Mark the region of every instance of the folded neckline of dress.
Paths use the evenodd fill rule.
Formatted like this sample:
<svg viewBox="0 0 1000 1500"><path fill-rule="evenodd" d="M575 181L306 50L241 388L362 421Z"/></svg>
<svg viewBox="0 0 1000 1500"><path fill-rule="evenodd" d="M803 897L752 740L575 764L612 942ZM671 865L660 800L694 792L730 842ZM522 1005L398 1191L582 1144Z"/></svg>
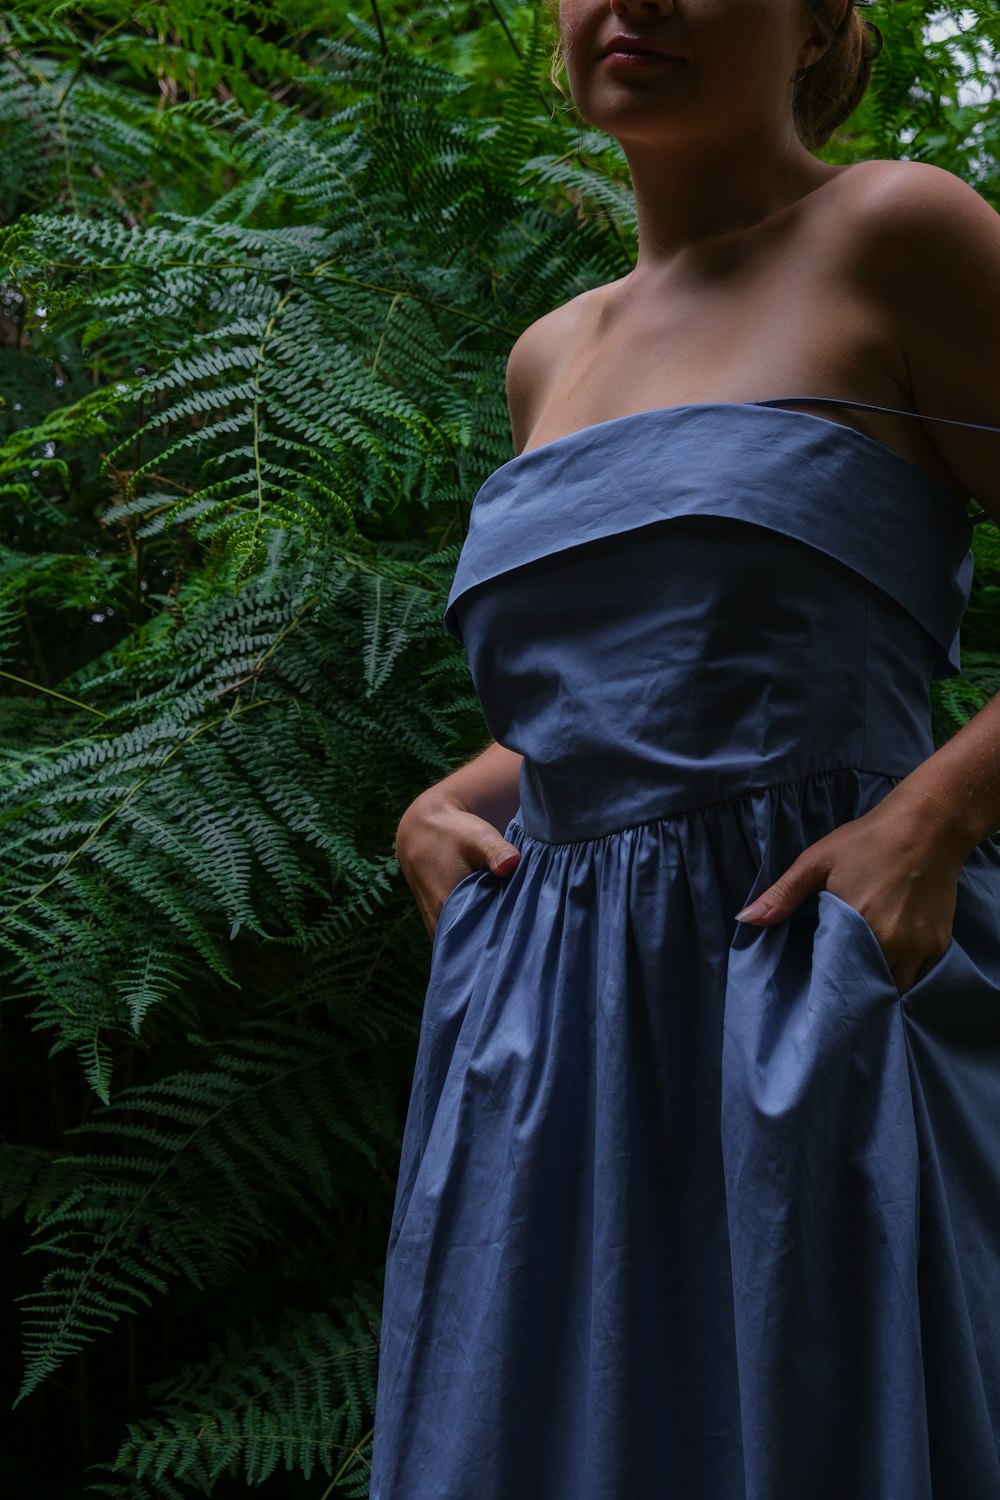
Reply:
<svg viewBox="0 0 1000 1500"><path fill-rule="evenodd" d="M918 467L853 428L803 413L742 403L707 403L638 412L583 428L507 462L486 479L477 496L445 613L446 626L460 641L459 601L486 582L529 564L617 533L688 516L711 516L763 526L828 554L898 600L942 648L938 676L958 671L957 631L971 580L971 523L948 493ZM792 490L786 465L802 469L801 503L788 503ZM914 545L901 547L902 534Z"/></svg>
<svg viewBox="0 0 1000 1500"><path fill-rule="evenodd" d="M523 451L509 459L493 473L492 478L510 468L554 452L582 437L646 418L670 416L681 412L716 411L760 411L804 420L847 433L898 464L942 497L963 520L960 503L945 486L920 466L893 448L850 424L800 409L799 403L820 400L835 407L868 409L868 404L833 398L799 397L784 397L753 401L715 402L695 402L646 408L583 426L552 440ZM925 414L876 408L920 420Z"/></svg>

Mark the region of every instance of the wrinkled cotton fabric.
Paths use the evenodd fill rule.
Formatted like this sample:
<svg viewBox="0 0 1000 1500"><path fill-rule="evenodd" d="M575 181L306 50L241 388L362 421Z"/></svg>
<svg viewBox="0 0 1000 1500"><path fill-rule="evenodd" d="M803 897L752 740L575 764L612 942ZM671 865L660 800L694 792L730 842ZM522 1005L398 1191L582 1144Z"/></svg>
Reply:
<svg viewBox="0 0 1000 1500"><path fill-rule="evenodd" d="M387 1264L372 1500L998 1500L1000 1492L1000 859L991 844L975 850L963 871L953 941L940 962L902 999L864 917L826 891L774 929L740 928L734 914L814 840L870 809L930 751L928 682L957 665L957 629L967 589L969 526L952 499L917 468L856 431L801 412L732 405L660 409L589 428L507 463L480 491L446 619L464 641L491 732L524 756L521 810L508 832L523 856L509 880L475 873L449 896L436 935Z"/></svg>

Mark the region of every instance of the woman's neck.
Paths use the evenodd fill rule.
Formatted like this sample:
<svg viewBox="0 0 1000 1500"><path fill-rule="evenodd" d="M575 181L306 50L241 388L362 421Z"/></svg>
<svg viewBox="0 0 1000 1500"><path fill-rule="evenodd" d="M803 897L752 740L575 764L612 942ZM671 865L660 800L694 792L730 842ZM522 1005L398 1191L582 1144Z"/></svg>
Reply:
<svg viewBox="0 0 1000 1500"><path fill-rule="evenodd" d="M735 151L730 140L720 149L704 144L680 145L674 150L626 143L625 150L630 166L637 207L639 235L638 272L675 261L679 254L755 227L819 187L843 169L820 163L793 135L793 139L747 140Z"/></svg>

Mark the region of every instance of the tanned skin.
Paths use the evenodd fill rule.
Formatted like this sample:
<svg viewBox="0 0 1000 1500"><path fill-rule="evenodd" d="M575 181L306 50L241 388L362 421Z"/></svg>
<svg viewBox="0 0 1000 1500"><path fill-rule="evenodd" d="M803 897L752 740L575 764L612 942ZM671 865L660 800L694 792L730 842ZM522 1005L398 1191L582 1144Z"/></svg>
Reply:
<svg viewBox="0 0 1000 1500"><path fill-rule="evenodd" d="M820 56L827 42L809 12L792 0L563 0L560 22L573 97L586 120L620 139L630 162L639 216L639 255L631 274L554 310L525 331L510 354L507 388L516 453L526 451L598 422L648 409L706 402L742 402L799 395L838 397L1000 426L1000 217L961 181L931 166L879 161L839 169L822 163L800 144L792 120L793 76ZM1000 694L964 729L907 777L872 811L811 845L740 919L762 925L782 922L813 892L825 887L859 911L875 932L901 993L940 959L951 937L959 869L971 850L1000 826ZM520 857L501 832L517 807L520 756L496 744L414 801L399 824L399 860L430 932L450 889L475 868L508 875ZM1000 437L894 417L826 408L822 416L859 429L928 473L963 510L972 495L1000 521ZM672 56L633 66L608 60L607 45L620 33L643 38Z"/></svg>

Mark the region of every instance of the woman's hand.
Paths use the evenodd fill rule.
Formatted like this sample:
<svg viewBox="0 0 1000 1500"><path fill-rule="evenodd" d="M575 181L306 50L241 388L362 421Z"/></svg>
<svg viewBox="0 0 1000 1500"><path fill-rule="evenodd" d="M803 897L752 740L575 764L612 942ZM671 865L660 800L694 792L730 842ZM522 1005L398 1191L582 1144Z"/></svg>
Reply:
<svg viewBox="0 0 1000 1500"><path fill-rule="evenodd" d="M415 898L428 933L433 936L444 901L460 880L478 869L489 869L495 876L508 876L519 862L520 852L502 837L497 824L505 826L516 807L520 757L495 744L476 759L417 797L405 812L397 830L396 850L403 873Z"/></svg>
<svg viewBox="0 0 1000 1500"><path fill-rule="evenodd" d="M877 937L900 994L904 992L933 967L948 948L954 917L959 872L967 851L941 820L939 806L899 785L871 812L838 828L806 849L785 873L738 915L738 920L755 925L772 925L785 921L806 898L824 888L860 912Z"/></svg>
<svg viewBox="0 0 1000 1500"><path fill-rule="evenodd" d="M403 873L415 898L428 933L433 936L444 901L461 879L476 870L488 868L495 876L509 875L520 859L519 851L506 841L491 823L464 808L458 801L434 787L419 796L406 811L397 830L396 850Z"/></svg>

